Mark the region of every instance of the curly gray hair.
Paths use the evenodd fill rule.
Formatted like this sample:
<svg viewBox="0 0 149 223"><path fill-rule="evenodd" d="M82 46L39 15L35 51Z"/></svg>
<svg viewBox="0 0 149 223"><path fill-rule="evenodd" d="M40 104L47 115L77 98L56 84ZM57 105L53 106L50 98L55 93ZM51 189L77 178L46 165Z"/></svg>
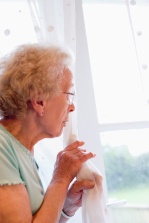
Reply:
<svg viewBox="0 0 149 223"><path fill-rule="evenodd" d="M64 68L70 68L73 62L74 58L71 50L66 47L60 46L51 45L31 44L25 44L20 46L13 52L7 57L0 62L1 73L0 78L0 115L5 118L18 117L22 117L26 112L28 107L26 103L34 98L39 100L43 100L50 96L52 96L58 92L60 83L65 79Z"/></svg>

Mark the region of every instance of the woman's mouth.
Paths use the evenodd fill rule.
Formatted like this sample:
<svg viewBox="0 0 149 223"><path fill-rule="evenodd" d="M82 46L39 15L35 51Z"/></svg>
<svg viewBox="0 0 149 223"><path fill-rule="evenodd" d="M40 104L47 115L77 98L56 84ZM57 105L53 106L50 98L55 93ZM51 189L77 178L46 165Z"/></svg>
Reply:
<svg viewBox="0 0 149 223"><path fill-rule="evenodd" d="M63 122L64 127L65 127L68 121L68 120L64 121Z"/></svg>

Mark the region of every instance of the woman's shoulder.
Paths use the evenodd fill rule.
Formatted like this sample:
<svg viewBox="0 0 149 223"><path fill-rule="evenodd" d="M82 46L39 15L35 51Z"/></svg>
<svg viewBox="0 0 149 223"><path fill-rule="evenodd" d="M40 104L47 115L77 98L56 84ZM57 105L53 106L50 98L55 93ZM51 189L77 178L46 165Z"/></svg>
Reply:
<svg viewBox="0 0 149 223"><path fill-rule="evenodd" d="M2 125L0 123L0 151L3 151L1 150L7 147L8 150L10 147L11 141L11 137L10 139L9 135Z"/></svg>

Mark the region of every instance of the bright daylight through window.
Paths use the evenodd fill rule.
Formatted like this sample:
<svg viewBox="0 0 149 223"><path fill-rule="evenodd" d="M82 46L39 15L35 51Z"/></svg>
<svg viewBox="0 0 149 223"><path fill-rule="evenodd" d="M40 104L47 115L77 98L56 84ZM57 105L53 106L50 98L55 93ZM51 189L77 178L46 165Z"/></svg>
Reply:
<svg viewBox="0 0 149 223"><path fill-rule="evenodd" d="M136 1L118 0L83 0L83 6L84 16L88 46L91 65L92 74L99 126L99 136L101 141L104 158L105 168L107 181L108 195L110 201L126 199L127 203L123 206L112 208L113 219L114 223L132 222L139 223L147 223L149 218L148 214L149 208L149 168L149 106L148 102L149 96L148 92L149 86L149 32L149 2L141 0Z"/></svg>
<svg viewBox="0 0 149 223"><path fill-rule="evenodd" d="M111 207L113 219L113 223L148 223L149 214L149 102L149 44L149 0L82 0L86 32L90 59L99 126L99 138L101 142L103 151L108 193L109 201L115 201L125 200L128 202L124 205ZM0 57L17 45L29 42L38 42L35 34L28 6L27 1L23 0L8 0L4 1L0 0ZM42 173L49 179L53 166L48 160L49 152L43 154L39 149L39 153L35 155L37 159L49 172ZM60 137L60 141L54 140L50 146L56 146L57 150L62 142ZM53 163L55 159L55 154L50 154L53 158ZM42 147L45 145L43 140Z"/></svg>

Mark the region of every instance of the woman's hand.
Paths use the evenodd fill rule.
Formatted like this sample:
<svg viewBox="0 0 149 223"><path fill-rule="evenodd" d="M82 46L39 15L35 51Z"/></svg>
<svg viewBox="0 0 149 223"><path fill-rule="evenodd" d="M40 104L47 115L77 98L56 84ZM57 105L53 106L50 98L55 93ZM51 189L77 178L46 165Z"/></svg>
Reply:
<svg viewBox="0 0 149 223"><path fill-rule="evenodd" d="M84 145L84 142L80 141L75 141L75 142L66 147L64 150L58 153L53 175L53 179L60 179L68 182L69 183L72 181L79 171L83 163L87 161L89 159L95 157L95 156L96 155L91 152L87 152L85 151L87 150L79 148L83 145Z"/></svg>
<svg viewBox="0 0 149 223"><path fill-rule="evenodd" d="M80 141L76 141L68 146L62 151L58 153L57 158L54 169L53 176L49 187L50 191L51 189L56 191L54 203L57 203L57 199L62 201L62 197L64 198L63 203L61 207L67 215L73 215L76 211L81 205L82 199L82 195L83 189L89 188L93 187L93 182L90 186L90 183L86 181L82 181L73 183L69 190L68 189L70 184L81 168L83 163L87 161L87 160L96 156L92 153L80 148L85 143ZM62 216L61 216L59 222L64 223L69 220L68 219ZM56 208L57 204L53 206Z"/></svg>
<svg viewBox="0 0 149 223"><path fill-rule="evenodd" d="M94 181L88 180L84 180L80 181L75 181L71 186L67 193L67 195L63 209L64 212L69 216L73 216L78 209L78 208L82 206L82 194L84 189L90 189L94 187Z"/></svg>

